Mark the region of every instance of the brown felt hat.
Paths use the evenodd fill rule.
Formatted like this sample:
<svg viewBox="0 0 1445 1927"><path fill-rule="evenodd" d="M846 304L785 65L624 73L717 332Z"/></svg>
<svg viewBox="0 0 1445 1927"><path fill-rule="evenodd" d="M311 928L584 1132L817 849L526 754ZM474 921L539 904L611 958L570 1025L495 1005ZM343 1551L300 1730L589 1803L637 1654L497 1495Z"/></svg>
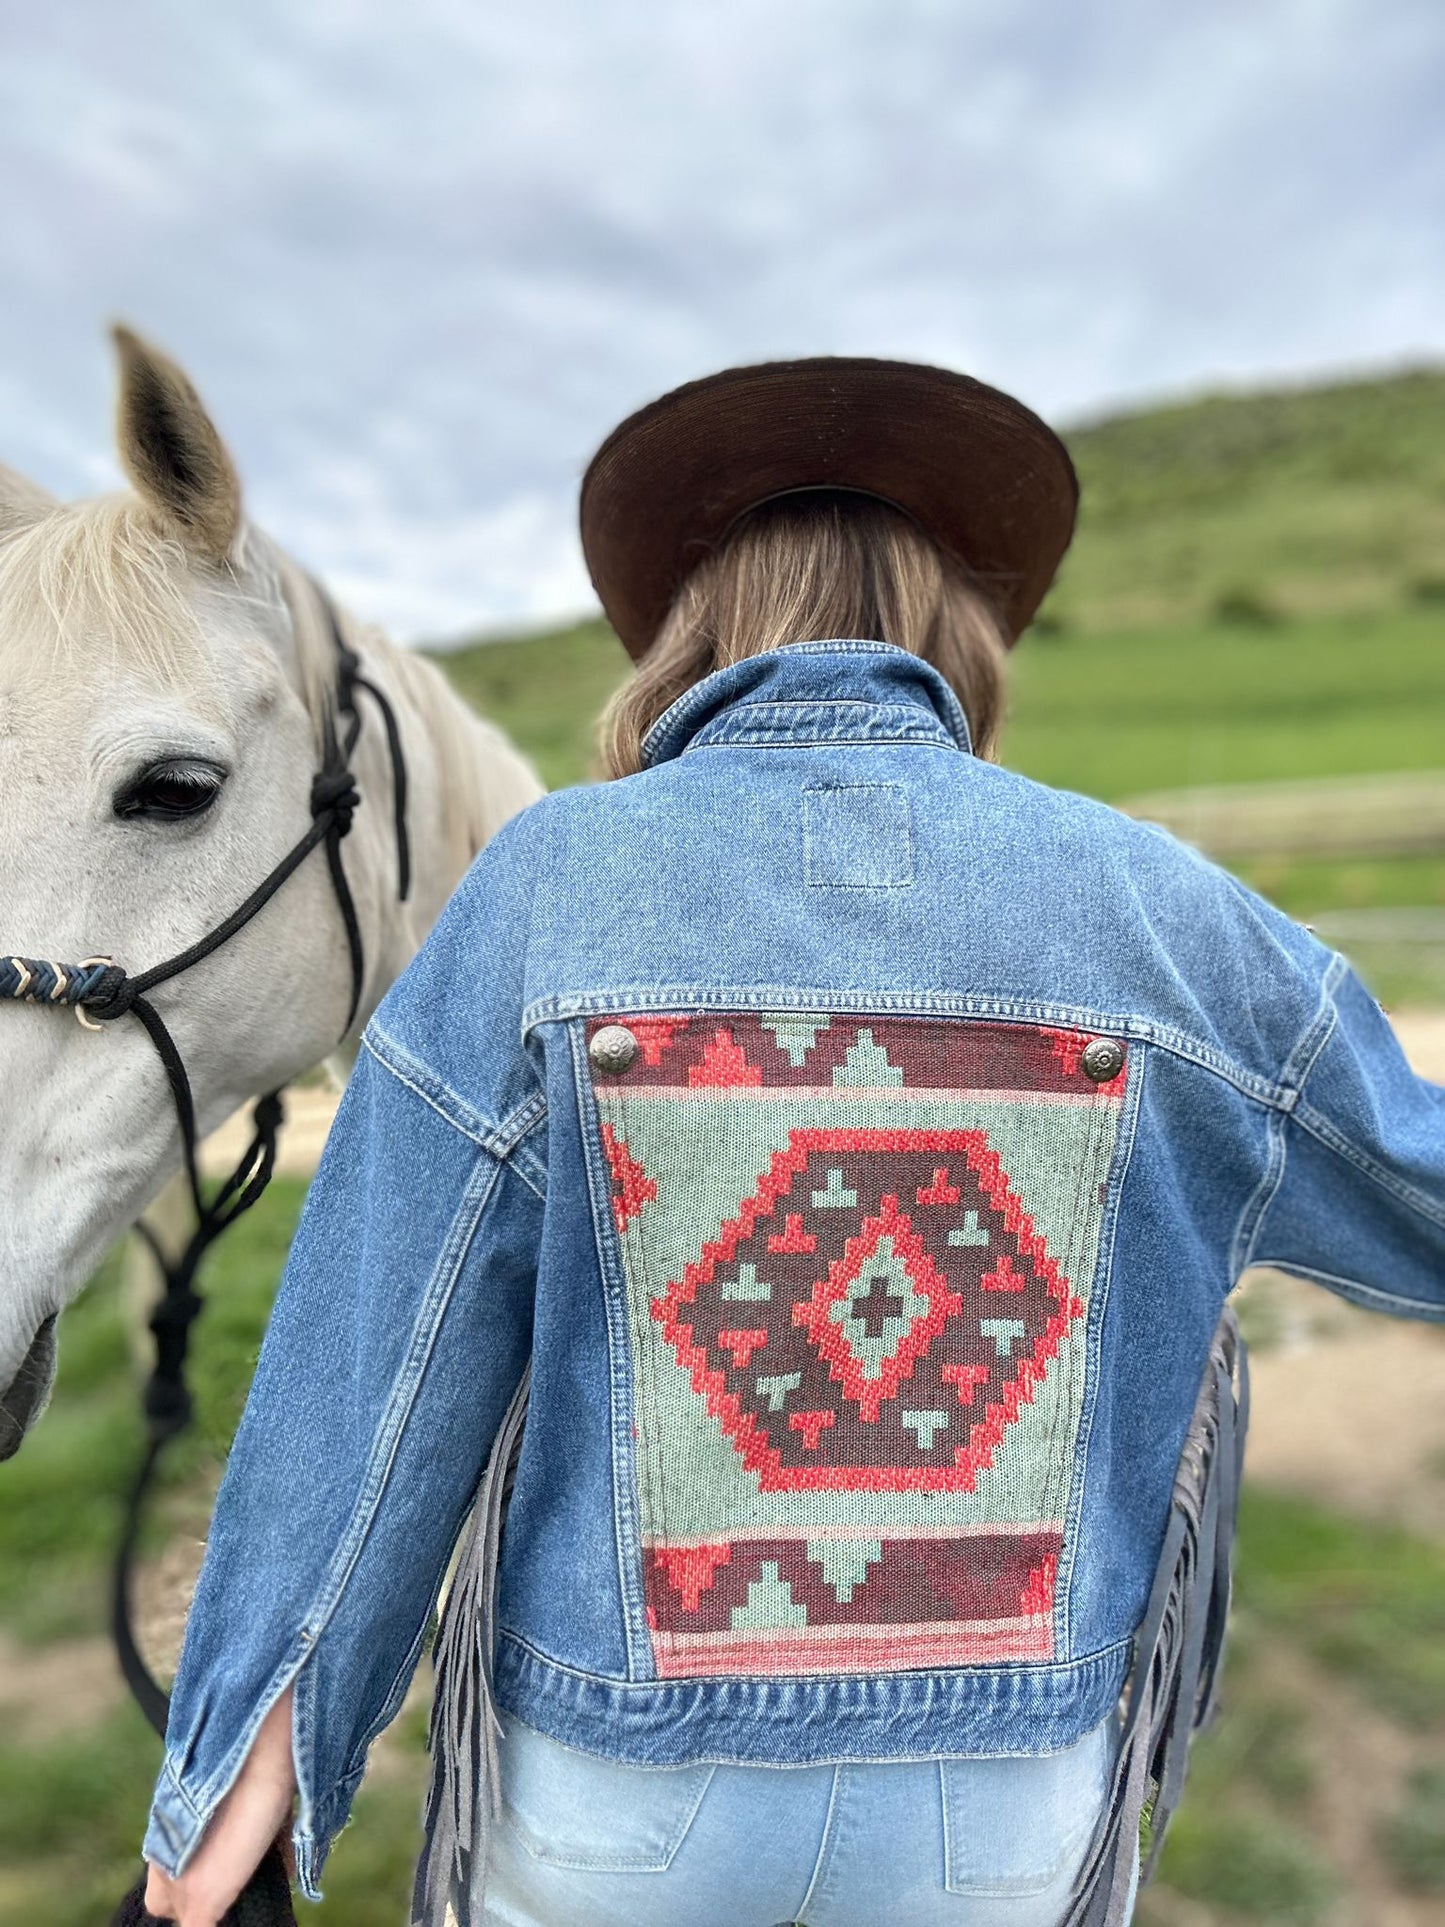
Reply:
<svg viewBox="0 0 1445 1927"><path fill-rule="evenodd" d="M1041 419L1017 400L968 376L921 364L857 358L814 358L731 369L675 389L627 418L603 442L582 479L581 545L603 609L634 660L650 647L684 579L746 511L779 496L817 488L874 495L902 510L976 577L994 602L1011 643L1022 633L1044 597L1072 536L1078 500L1078 482L1065 445Z"/></svg>

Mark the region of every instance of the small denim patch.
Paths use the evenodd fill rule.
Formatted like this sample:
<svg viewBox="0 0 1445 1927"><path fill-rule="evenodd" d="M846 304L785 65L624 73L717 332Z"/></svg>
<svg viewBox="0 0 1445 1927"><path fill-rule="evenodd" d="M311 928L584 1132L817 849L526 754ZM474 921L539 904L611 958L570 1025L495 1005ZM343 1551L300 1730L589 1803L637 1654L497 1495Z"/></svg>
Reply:
<svg viewBox="0 0 1445 1927"><path fill-rule="evenodd" d="M848 785L809 786L802 795L806 883L816 887L879 888L909 887L914 881L912 818L905 786L895 782Z"/></svg>

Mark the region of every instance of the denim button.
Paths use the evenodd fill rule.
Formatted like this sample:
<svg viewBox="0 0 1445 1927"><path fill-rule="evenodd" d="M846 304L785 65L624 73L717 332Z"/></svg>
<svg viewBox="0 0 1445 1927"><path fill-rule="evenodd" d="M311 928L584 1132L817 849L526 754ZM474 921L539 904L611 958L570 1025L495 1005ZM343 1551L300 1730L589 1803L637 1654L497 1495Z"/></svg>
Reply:
<svg viewBox="0 0 1445 1927"><path fill-rule="evenodd" d="M597 1071L611 1075L620 1075L628 1069L635 1059L638 1047L636 1039L631 1031L622 1025L608 1025L597 1031L589 1043L589 1059Z"/></svg>
<svg viewBox="0 0 1445 1927"><path fill-rule="evenodd" d="M1100 1084L1109 1082L1116 1078L1124 1066L1125 1054L1123 1047L1115 1040L1108 1038L1095 1038L1084 1048L1080 1060L1082 1069L1089 1078Z"/></svg>

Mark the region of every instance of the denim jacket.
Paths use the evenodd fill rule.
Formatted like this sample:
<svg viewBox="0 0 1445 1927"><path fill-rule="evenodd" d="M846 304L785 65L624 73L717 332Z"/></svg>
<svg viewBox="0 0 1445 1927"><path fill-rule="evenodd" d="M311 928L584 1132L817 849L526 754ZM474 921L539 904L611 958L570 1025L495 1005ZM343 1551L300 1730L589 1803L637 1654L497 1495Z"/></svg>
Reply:
<svg viewBox="0 0 1445 1927"><path fill-rule="evenodd" d="M642 774L541 799L489 844L371 1023L306 1206L219 1499L182 1659L146 1852L171 1871L186 1863L273 1701L293 1682L299 1874L311 1894L377 1735L399 1706L503 1412L531 1356L532 1395L501 1554L496 1694L504 1709L566 1744L631 1763L790 1762L1049 1752L1074 1742L1116 1705L1163 1538L1176 1463L1222 1303L1246 1265L1269 1262L1397 1315L1445 1318L1445 1093L1412 1074L1379 1007L1338 955L1165 832L973 757L961 708L930 666L885 644L803 642L719 671L677 700L648 735Z"/></svg>

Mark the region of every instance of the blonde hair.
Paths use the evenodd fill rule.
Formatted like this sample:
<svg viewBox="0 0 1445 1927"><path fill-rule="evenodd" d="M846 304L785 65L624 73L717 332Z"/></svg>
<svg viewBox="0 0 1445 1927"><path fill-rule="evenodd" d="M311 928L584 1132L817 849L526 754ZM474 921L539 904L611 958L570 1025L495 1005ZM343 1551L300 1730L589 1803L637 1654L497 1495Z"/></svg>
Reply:
<svg viewBox="0 0 1445 1927"><path fill-rule="evenodd" d="M1003 719L1006 640L998 615L966 569L932 542L907 515L876 498L836 491L811 491L762 504L740 520L684 581L652 646L603 714L599 737L604 770L609 777L634 774L642 767L641 748L646 732L669 705L712 671L791 642L850 638L886 641L916 654L939 670L963 705L976 754L991 754Z"/></svg>

